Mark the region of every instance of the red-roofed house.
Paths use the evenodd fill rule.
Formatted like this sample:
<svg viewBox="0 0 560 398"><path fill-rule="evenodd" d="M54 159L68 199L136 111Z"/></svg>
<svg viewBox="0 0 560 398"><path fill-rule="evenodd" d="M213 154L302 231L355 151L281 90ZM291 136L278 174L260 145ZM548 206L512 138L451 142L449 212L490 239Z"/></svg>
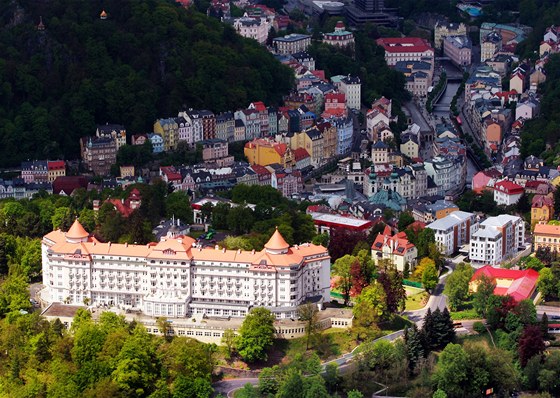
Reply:
<svg viewBox="0 0 560 398"><path fill-rule="evenodd" d="M325 105L324 118L328 118L331 116L341 116L346 114L346 98L344 93L329 93L325 95Z"/></svg>
<svg viewBox="0 0 560 398"><path fill-rule="evenodd" d="M502 296L507 295L512 297L518 302L530 298L535 290L537 281L539 276L538 272L532 269L522 270L514 270L499 268L495 268L489 265L487 265L475 271L469 283L469 292L476 292L479 284L478 280L481 275L485 275L491 279L496 285L493 294Z"/></svg>
<svg viewBox="0 0 560 398"><path fill-rule="evenodd" d="M416 264L417 255L418 255L416 246L407 240L406 232L400 232L392 236L390 228L386 225L384 232L378 234L372 246L372 258L377 265L379 259L388 259L392 261L399 271L404 271L407 263L409 268L411 271Z"/></svg>
<svg viewBox="0 0 560 398"><path fill-rule="evenodd" d="M499 205L503 205L508 206L517 203L524 192L524 190L522 186L511 181L507 180L503 180L498 182L494 185L494 201Z"/></svg>
<svg viewBox="0 0 560 398"><path fill-rule="evenodd" d="M48 161L47 164L47 180L52 183L57 177L62 177L66 175L66 166L65 161L61 160L56 160L58 161Z"/></svg>
<svg viewBox="0 0 560 398"><path fill-rule="evenodd" d="M87 189L88 185L88 181L87 177L83 176L65 176L61 177L57 177L53 182L53 194L58 194L62 195L69 196L77 189L82 188Z"/></svg>
<svg viewBox="0 0 560 398"><path fill-rule="evenodd" d="M271 184L271 173L266 167L259 165L251 165L251 169L257 174L257 177L258 185L266 185L270 186Z"/></svg>
<svg viewBox="0 0 560 398"><path fill-rule="evenodd" d="M137 209L141 206L141 194L137 188L133 188L129 195L125 200L121 199L111 198L106 200L106 202L112 204L117 211L124 217L129 217L132 212ZM98 211L99 205L98 201L94 201L94 211Z"/></svg>
<svg viewBox="0 0 560 398"><path fill-rule="evenodd" d="M161 165L159 174L164 182L173 184L173 186L179 186L182 182L182 178L181 173L176 170L173 166L162 166Z"/></svg>
<svg viewBox="0 0 560 398"><path fill-rule="evenodd" d="M430 58L432 65L434 60L434 51L428 41L424 39L416 37L404 37L400 38L380 38L376 40L376 43L384 48L386 61L389 66L393 66L400 61L420 61L424 58Z"/></svg>
<svg viewBox="0 0 560 398"><path fill-rule="evenodd" d="M311 73L322 81L327 81L326 79L325 72L324 70L312 70Z"/></svg>

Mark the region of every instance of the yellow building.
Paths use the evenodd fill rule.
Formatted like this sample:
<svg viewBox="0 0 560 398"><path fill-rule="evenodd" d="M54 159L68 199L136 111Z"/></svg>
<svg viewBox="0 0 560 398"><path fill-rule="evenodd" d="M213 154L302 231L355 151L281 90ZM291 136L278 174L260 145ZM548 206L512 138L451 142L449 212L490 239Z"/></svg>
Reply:
<svg viewBox="0 0 560 398"><path fill-rule="evenodd" d="M560 252L560 226L556 225L544 224L536 224L534 230L534 249L537 250L543 248L549 248L553 252Z"/></svg>
<svg viewBox="0 0 560 398"><path fill-rule="evenodd" d="M311 128L299 133L295 133L290 139L290 147L293 151L298 148L304 148L309 154L311 158L311 162L313 166L319 166L329 160L325 158L324 151L324 138L320 131L315 127Z"/></svg>
<svg viewBox="0 0 560 398"><path fill-rule="evenodd" d="M532 200L531 217L531 225L533 226L539 222L543 222L546 223L551 220L554 214L554 204L552 199L550 196L540 195L535 195Z"/></svg>
<svg viewBox="0 0 560 398"><path fill-rule="evenodd" d="M154 133L158 134L162 137L163 141L163 150L167 151L176 149L178 144L179 127L175 118L169 118L165 119L158 119L154 124L153 129Z"/></svg>
<svg viewBox="0 0 560 398"><path fill-rule="evenodd" d="M278 142L265 138L258 138L245 144L244 153L249 164L253 165L255 164L265 166L276 163L281 165L284 167L292 167L295 162L290 148L287 144Z"/></svg>
<svg viewBox="0 0 560 398"><path fill-rule="evenodd" d="M120 174L121 178L132 177L134 177L135 173L135 167L132 165L122 165L124 166L120 166Z"/></svg>

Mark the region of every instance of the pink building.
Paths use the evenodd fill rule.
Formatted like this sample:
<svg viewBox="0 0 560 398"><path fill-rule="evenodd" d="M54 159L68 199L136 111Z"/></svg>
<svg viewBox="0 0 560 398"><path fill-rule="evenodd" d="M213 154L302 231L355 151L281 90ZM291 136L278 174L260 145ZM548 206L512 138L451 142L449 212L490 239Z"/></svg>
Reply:
<svg viewBox="0 0 560 398"><path fill-rule="evenodd" d="M325 105L324 118L327 118L331 116L342 116L346 114L346 99L344 93L329 93L325 95Z"/></svg>
<svg viewBox="0 0 560 398"><path fill-rule="evenodd" d="M443 47L444 55L448 56L454 64L460 67L467 66L471 64L472 49L472 45L470 39L466 36L447 36L443 42Z"/></svg>
<svg viewBox="0 0 560 398"><path fill-rule="evenodd" d="M480 194L485 190L489 189L492 185L492 181L499 177L501 174L495 170L485 170L477 173L473 176L472 181L472 189L475 193Z"/></svg>
<svg viewBox="0 0 560 398"><path fill-rule="evenodd" d="M202 153L203 161L216 163L220 166L227 166L232 164L234 160L233 156L229 156L228 145L225 140L217 139L213 139L209 140L205 140L200 142L203 148Z"/></svg>

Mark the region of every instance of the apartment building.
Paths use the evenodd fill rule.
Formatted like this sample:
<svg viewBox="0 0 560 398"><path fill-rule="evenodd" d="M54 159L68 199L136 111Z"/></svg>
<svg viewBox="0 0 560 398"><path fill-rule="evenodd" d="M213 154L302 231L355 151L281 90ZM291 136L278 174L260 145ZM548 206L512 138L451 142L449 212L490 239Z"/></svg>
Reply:
<svg viewBox="0 0 560 398"><path fill-rule="evenodd" d="M517 254L518 250L525 248L525 223L520 217L509 215L500 215L495 217L490 217L480 223L479 229L472 236L469 254L471 262L474 266L479 266L488 265L497 266L507 259L511 258Z"/></svg>
<svg viewBox="0 0 560 398"><path fill-rule="evenodd" d="M475 214L461 211L456 211L427 225L426 228L431 228L435 233L435 241L443 255L450 255L458 251L464 245L469 243L473 235L478 229L478 224Z"/></svg>

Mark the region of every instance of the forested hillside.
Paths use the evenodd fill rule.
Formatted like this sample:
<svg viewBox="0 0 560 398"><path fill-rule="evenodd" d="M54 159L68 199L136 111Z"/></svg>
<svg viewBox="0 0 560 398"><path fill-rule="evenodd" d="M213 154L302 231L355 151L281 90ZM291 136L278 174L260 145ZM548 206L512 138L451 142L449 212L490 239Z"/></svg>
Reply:
<svg viewBox="0 0 560 398"><path fill-rule="evenodd" d="M204 108L217 112L244 106L255 99L276 105L292 84L292 71L280 64L262 47L255 42L239 37L233 29L190 9L183 9L172 1L158 0L13 0L0 2L0 167L15 165L27 158L78 157L78 137L93 133L96 124L108 122L124 124L130 133L150 132L156 117L173 116L181 107ZM104 8L109 17L103 21L98 16ZM46 30L36 29L41 16Z"/></svg>

